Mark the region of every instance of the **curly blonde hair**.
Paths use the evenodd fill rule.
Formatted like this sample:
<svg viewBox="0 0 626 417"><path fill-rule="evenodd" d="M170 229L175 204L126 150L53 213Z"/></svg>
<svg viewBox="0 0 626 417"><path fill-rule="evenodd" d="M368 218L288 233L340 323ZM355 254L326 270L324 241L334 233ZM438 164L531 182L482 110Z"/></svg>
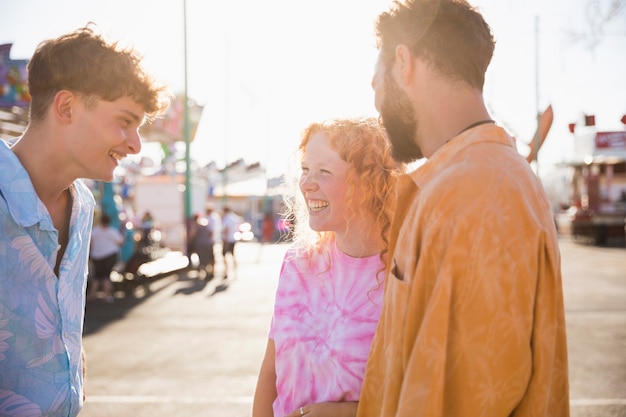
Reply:
<svg viewBox="0 0 626 417"><path fill-rule="evenodd" d="M351 226L358 227L358 220L373 215L386 248L389 240L389 231L395 203L395 180L398 174L404 172L404 166L396 163L392 157L391 148L383 128L375 118L352 118L350 119L335 119L323 122L310 124L304 131L296 153L296 157L286 184L288 189L284 199L286 209L285 216L295 220L294 233L294 246L298 252L323 252L329 242L335 239L335 233L329 231L315 232L309 226L309 216L304 199L299 190L299 165L304 155L304 151L311 137L318 132L328 135L330 147L337 152L342 159L348 163L346 204L349 208L354 199L358 199L359 210L351 212L348 219L348 231ZM386 249L380 254L384 262ZM354 192L359 187L358 195Z"/></svg>

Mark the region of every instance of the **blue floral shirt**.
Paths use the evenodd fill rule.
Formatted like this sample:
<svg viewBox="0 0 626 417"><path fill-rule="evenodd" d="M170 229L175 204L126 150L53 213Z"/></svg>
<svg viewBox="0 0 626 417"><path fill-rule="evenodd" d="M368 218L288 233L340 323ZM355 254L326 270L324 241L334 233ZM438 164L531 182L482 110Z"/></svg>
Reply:
<svg viewBox="0 0 626 417"><path fill-rule="evenodd" d="M89 243L95 203L90 190L78 179L70 188L73 201L68 244L59 269L59 277L55 276L54 269L59 248L58 235L47 209L37 196L27 173L15 155L4 141L0 140L0 415L23 416L77 416L83 404L83 383L81 353Z"/></svg>

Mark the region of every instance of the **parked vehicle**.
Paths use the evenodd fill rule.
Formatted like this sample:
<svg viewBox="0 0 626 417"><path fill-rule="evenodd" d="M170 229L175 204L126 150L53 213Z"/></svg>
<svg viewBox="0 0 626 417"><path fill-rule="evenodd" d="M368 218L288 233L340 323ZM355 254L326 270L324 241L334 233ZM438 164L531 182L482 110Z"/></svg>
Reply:
<svg viewBox="0 0 626 417"><path fill-rule="evenodd" d="M579 150L584 152L581 159L565 164L563 168L568 170L567 181L569 202L562 203L556 213L556 222L559 232L563 234L571 234L574 238L588 240L600 245L613 238L624 238L626 234L626 131L619 132L603 132L587 131L577 137Z"/></svg>

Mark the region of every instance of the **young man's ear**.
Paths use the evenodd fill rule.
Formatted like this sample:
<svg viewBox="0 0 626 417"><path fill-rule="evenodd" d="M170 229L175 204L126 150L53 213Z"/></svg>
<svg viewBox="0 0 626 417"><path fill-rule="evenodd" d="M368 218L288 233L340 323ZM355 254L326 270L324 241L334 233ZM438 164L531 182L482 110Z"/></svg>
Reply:
<svg viewBox="0 0 626 417"><path fill-rule="evenodd" d="M64 123L70 123L72 120L73 112L73 108L76 101L76 96L71 92L67 90L61 90L55 94L52 105L53 113L57 119Z"/></svg>

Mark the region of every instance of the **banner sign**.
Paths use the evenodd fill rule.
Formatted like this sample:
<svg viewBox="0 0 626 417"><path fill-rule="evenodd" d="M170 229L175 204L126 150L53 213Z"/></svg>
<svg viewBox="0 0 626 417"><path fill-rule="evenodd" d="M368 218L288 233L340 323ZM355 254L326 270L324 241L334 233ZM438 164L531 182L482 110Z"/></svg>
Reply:
<svg viewBox="0 0 626 417"><path fill-rule="evenodd" d="M626 150L626 131L618 131L614 132L596 132L595 143L596 149L617 150Z"/></svg>
<svg viewBox="0 0 626 417"><path fill-rule="evenodd" d="M173 101L171 102L164 115L147 124L142 126L141 135L144 140L154 142L158 142L170 144L179 141L184 141L184 125L185 121L184 116L184 99L182 95L176 95ZM203 106L199 105L189 98L188 103L188 115L190 142L193 142L203 111Z"/></svg>
<svg viewBox="0 0 626 417"><path fill-rule="evenodd" d="M27 85L27 68L28 60L12 60L10 57L10 51L12 44L4 44L0 46L0 107L10 107L17 106L25 108L29 106L30 98Z"/></svg>

